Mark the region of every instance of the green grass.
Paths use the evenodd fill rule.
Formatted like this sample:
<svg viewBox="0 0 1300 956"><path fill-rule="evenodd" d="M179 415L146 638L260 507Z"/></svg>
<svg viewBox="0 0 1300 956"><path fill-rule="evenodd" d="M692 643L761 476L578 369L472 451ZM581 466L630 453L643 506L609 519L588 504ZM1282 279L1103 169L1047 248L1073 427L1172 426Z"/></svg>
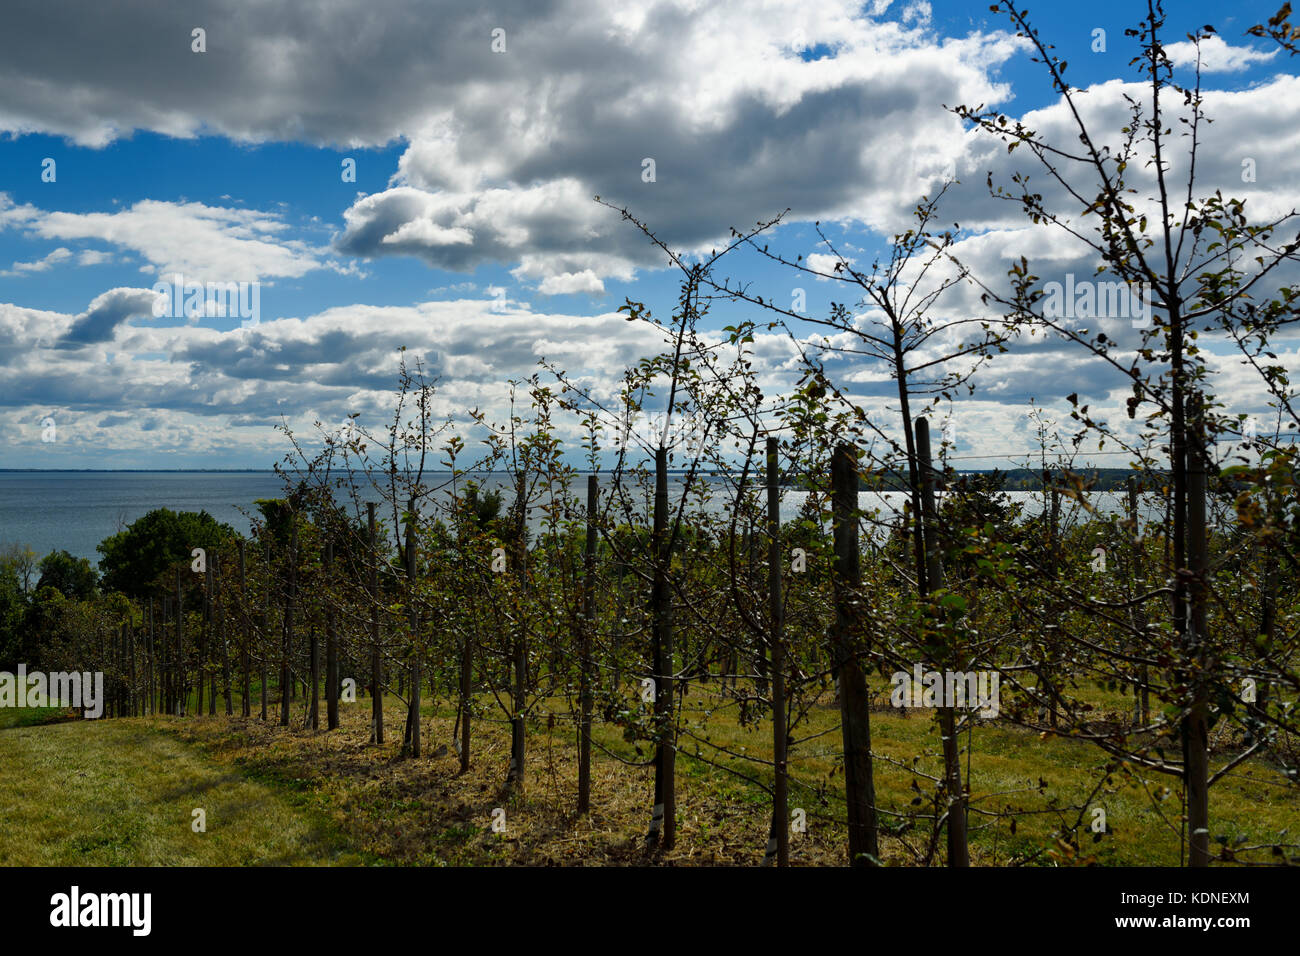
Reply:
<svg viewBox="0 0 1300 956"><path fill-rule="evenodd" d="M136 720L105 720L10 728L0 732L0 820L0 866L98 865L117 866L348 864L362 861L327 820L318 819L275 789L207 759L195 749ZM193 809L206 811L206 832L193 832Z"/></svg>
<svg viewBox="0 0 1300 956"><path fill-rule="evenodd" d="M76 719L76 712L55 707L2 707L0 711L0 730L21 727L38 726Z"/></svg>
<svg viewBox="0 0 1300 956"><path fill-rule="evenodd" d="M762 858L770 810L770 723L741 727L733 705L695 683L685 701L683 725L746 760L701 747L684 735L678 758L678 846L669 853L647 852L642 842L653 801L653 776L643 763L651 749L625 741L619 728L597 721L593 759L593 814L575 816L576 745L563 700L542 702L529 725L526 794L506 794L503 785L509 752L508 728L486 696L474 724L473 765L461 776L451 741L455 707L444 699L425 703L423 722L425 755L417 761L400 754L404 712L395 698L386 700L386 745L368 744L369 698L342 707L340 731L304 730L302 701L295 702L288 729L252 717L156 717L24 727L0 732L0 819L0 863L210 864L376 862L411 865L594 864L644 863L753 865ZM1053 865L1083 861L1116 866L1179 864L1180 781L1133 767L1108 767L1104 753L1084 741L1031 733L1004 722L979 720L961 745L970 744L971 856L976 865ZM931 777L942 771L931 711L901 712L885 707L871 712L877 801L885 827L881 856L888 865L914 865L926 855ZM809 831L791 840L792 862L805 865L842 864L845 858L843 780L839 768L838 710L827 693L795 733L805 740L791 750L791 808L805 809ZM1282 835L1300 821L1300 790L1282 784L1275 768L1257 757L1239 766L1211 790L1212 834L1243 838L1248 845L1295 841ZM1131 706L1131 698L1098 688L1086 688L1100 715L1116 720ZM208 834L190 833L190 810L197 805L208 809ZM1216 738L1212 767L1223 766L1238 742ZM1088 825L1095 806L1106 811L1107 832L1095 841ZM491 813L498 806L507 811L507 833L491 832ZM1079 823L1077 853L1058 840ZM942 835L931 863L943 863Z"/></svg>

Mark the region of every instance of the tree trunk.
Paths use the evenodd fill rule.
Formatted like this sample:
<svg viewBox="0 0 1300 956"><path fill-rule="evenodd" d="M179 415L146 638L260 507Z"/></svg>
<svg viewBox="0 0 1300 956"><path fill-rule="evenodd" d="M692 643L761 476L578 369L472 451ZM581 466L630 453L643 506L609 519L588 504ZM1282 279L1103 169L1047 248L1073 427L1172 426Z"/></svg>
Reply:
<svg viewBox="0 0 1300 956"><path fill-rule="evenodd" d="M225 702L225 710L226 716L233 716L232 677L226 628L226 605L219 564L215 572L217 624L217 638L221 653L222 673Z"/></svg>
<svg viewBox="0 0 1300 956"><path fill-rule="evenodd" d="M473 637L476 627L473 618L474 610L471 606L469 610L471 617L471 626L465 630L462 641L460 667L460 774L468 772L471 760L471 722L473 699ZM468 498L469 514L473 527L477 530L477 491L471 488Z"/></svg>
<svg viewBox="0 0 1300 956"><path fill-rule="evenodd" d="M1048 570L1054 582L1057 578L1059 573L1059 525L1060 505L1059 490L1050 479L1050 474L1045 472L1050 505L1049 516L1049 533ZM1057 659L1057 642L1059 638L1059 632L1055 630L1056 608L1053 603L1051 607L1051 616L1053 629L1048 632L1052 635L1048 643L1049 662L1045 671L1047 675L1046 682L1049 706L1049 725L1053 730L1057 729L1059 721L1058 692L1051 678L1052 667Z"/></svg>
<svg viewBox="0 0 1300 956"><path fill-rule="evenodd" d="M525 769L526 745L525 703L528 653L525 625L520 614L514 632L512 655L513 685L512 691L511 756L506 787L523 794L526 782ZM526 527L526 477L521 473L517 480L515 510L515 572L519 579L519 601L523 602L527 573L525 564L527 556Z"/></svg>
<svg viewBox="0 0 1300 956"><path fill-rule="evenodd" d="M265 586L259 631L260 661L260 719L265 722L268 718L269 674L268 662L270 650L269 639L272 569L270 542L268 538L264 551L265 559L265 572L264 576Z"/></svg>
<svg viewBox="0 0 1300 956"><path fill-rule="evenodd" d="M129 694L129 712L132 717L139 715L139 692L137 680L136 659L136 643L135 628L127 623L126 637L128 642Z"/></svg>
<svg viewBox="0 0 1300 956"><path fill-rule="evenodd" d="M176 625L176 657L177 665L175 669L176 685L177 691L174 698L174 704L177 716L185 716L187 709L187 695L184 650L184 598L180 571L178 567L176 577L177 602Z"/></svg>
<svg viewBox="0 0 1300 956"><path fill-rule="evenodd" d="M200 633L198 679L196 713L201 715L204 708L205 683L209 676L209 663L211 622L212 562L205 562L202 614ZM211 712L215 713L214 706Z"/></svg>
<svg viewBox="0 0 1300 956"><path fill-rule="evenodd" d="M242 689L241 716L245 718L251 717L251 671L250 652L251 636L249 627L248 596L246 578L245 543L242 537L238 542L240 605L241 655Z"/></svg>
<svg viewBox="0 0 1300 956"><path fill-rule="evenodd" d="M313 731L319 731L319 640L316 624L313 620L310 625L309 632L309 658L310 688L308 724Z"/></svg>
<svg viewBox="0 0 1300 956"><path fill-rule="evenodd" d="M1189 590L1190 616L1186 639L1191 701L1189 711L1184 720L1184 769L1189 839L1189 866L1204 867L1209 865L1208 738L1209 693L1205 677L1207 658L1207 581L1209 566L1206 514L1207 465L1201 403L1198 396L1190 409L1193 421L1188 451L1187 511L1188 555L1191 577Z"/></svg>
<svg viewBox="0 0 1300 956"><path fill-rule="evenodd" d="M280 726L288 728L290 720L290 695L292 691L291 662L294 622L293 618L297 579L298 540L296 515L291 515L292 525L290 550L288 558L288 581L283 605L280 688Z"/></svg>
<svg viewBox="0 0 1300 956"><path fill-rule="evenodd" d="M759 585L757 572L756 539L751 520L747 518L747 523L742 535L742 547L745 561L746 577L751 593L757 593ZM753 640L753 652L755 671L755 680L754 689L757 697L764 698L769 695L769 666L767 645L761 640Z"/></svg>
<svg viewBox="0 0 1300 956"><path fill-rule="evenodd" d="M1265 569L1261 613L1260 634L1263 639L1263 651L1265 655L1272 653L1276 633L1278 577L1276 559L1269 552L1271 548L1264 552ZM1261 675L1257 686L1256 703L1251 708L1259 722L1259 734L1267 734L1266 722L1271 689L1268 680ZM1253 743L1257 737L1253 728L1247 740ZM1258 649L1251 648L1251 653L1258 654Z"/></svg>
<svg viewBox="0 0 1300 956"><path fill-rule="evenodd" d="M1132 526L1131 545L1132 578L1136 589L1140 592L1146 589L1145 579L1142 573L1144 556L1140 531L1136 478L1128 477L1126 484L1129 520ZM1146 726L1149 721L1149 705L1148 664L1139 664L1138 682L1134 686L1134 722L1139 726ZM1147 619L1145 609L1139 604L1133 611L1133 629L1138 637L1137 653L1144 657L1149 649L1145 637L1147 630Z"/></svg>
<svg viewBox="0 0 1300 956"><path fill-rule="evenodd" d="M668 532L667 449L661 446L656 451L652 547L654 565L651 604L654 662L654 708L656 733L655 800L647 842L658 842L663 849L671 849L675 843L675 746L673 721L674 701L673 673L674 663L671 592L669 585L669 563L671 559L671 539Z"/></svg>
<svg viewBox="0 0 1300 956"><path fill-rule="evenodd" d="M955 707L939 707L939 719L945 770L945 788L947 799L947 846L949 866L966 867L970 865L967 835L965 798L961 775L960 756ZM935 505L935 473L932 465L928 422L924 417L916 420L916 439L919 468L922 480L922 500L926 566L926 584L936 589L944 588L944 580ZM956 662L950 657L946 664L950 668Z"/></svg>
<svg viewBox="0 0 1300 956"><path fill-rule="evenodd" d="M155 699L156 641L154 625L154 600L150 596L147 611L147 678L148 698L147 713L152 716L156 713Z"/></svg>
<svg viewBox="0 0 1300 956"><path fill-rule="evenodd" d="M784 611L782 589L782 571L778 442L777 437L767 437L767 456L768 554L771 669L774 763L774 780L772 830L776 841L777 866L789 866L789 845L787 751L788 732L786 713L784 659Z"/></svg>
<svg viewBox="0 0 1300 956"><path fill-rule="evenodd" d="M161 598L160 617L157 626L157 634L159 669L159 711L164 714L172 714L171 695L171 655L168 623L171 613L171 599L164 594Z"/></svg>
<svg viewBox="0 0 1300 956"><path fill-rule="evenodd" d="M330 731L339 727L339 712L338 708L340 692L339 665L335 613L330 590L334 549L332 538L325 545L323 557L324 571L326 582L324 591L326 604L325 617L326 643L326 671L327 727Z"/></svg>

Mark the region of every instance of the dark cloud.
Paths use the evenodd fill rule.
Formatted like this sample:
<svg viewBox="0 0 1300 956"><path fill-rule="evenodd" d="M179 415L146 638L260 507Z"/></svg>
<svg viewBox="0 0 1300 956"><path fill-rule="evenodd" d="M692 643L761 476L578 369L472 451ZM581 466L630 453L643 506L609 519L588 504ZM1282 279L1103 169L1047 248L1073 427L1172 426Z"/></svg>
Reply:
<svg viewBox="0 0 1300 956"><path fill-rule="evenodd" d="M70 349L111 341L117 328L129 318L140 316L152 316L153 307L156 297L151 291L137 289L119 288L105 293L96 298L88 310L73 321L59 343L60 348Z"/></svg>

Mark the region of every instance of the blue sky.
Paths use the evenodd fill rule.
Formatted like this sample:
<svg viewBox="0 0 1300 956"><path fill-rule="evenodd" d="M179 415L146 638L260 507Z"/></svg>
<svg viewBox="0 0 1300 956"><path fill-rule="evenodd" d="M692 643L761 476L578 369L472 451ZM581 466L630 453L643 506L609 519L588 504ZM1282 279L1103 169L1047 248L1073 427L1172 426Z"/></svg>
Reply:
<svg viewBox="0 0 1300 956"><path fill-rule="evenodd" d="M1012 228L989 212L982 165L990 156L942 106L984 101L1016 116L1057 106L1041 72L985 3L808 4L775 0L760 15L743 2L698 9L657 3L642 17L615 4L522 3L485 12L395 2L343 4L324 16L273 16L256 4L201 4L185 11L136 2L109 13L40 2L13 4L0 45L0 412L2 467L267 467L284 452L274 421L382 421L401 343L442 376L444 412L462 422L469 406L504 409L504 384L545 356L606 385L655 343L611 313L629 296L667 313L678 281L633 229L590 199L596 192L641 214L677 248L706 250L729 230L793 207L771 248L790 257L815 253L814 218L865 264L949 163L963 183L944 215L967 228L971 261L1000 279L1009 254L1069 258L1033 230L1002 236L996 251L973 241ZM1300 166L1286 142L1296 131L1294 87L1276 85L1296 73L1296 60L1243 32L1275 11L1267 4L1171 3L1166 43L1207 22L1225 39L1202 83L1224 95L1226 144L1260 139L1261 177L1249 186L1265 209L1295 204ZM1107 382L1084 360L1025 349L953 416L962 453L978 457L1029 449L1028 400L1064 417L1063 395L1091 388L1105 402ZM1136 46L1122 34L1140 18L1144 4L1103 2L1031 7L1033 23L1070 64L1068 78L1113 108ZM146 311L151 288L182 268L188 280L259 283L260 322L241 338L239 316L155 317ZM840 289L816 280L797 282L753 257L737 257L736 275L779 298L804 285L809 312L823 315ZM777 340L758 344L774 395L790 383L788 357ZM1246 382L1225 379L1234 406L1262 416L1268 409ZM884 421L892 406L866 369L857 380ZM1231 127L1255 108L1275 126ZM754 311L735 306L718 312L716 326ZM58 441L40 440L47 417L59 423ZM193 51L192 27L203 27L206 50ZM504 29L505 51L490 50L493 29ZM346 159L355 160L355 183L340 176ZM644 158L655 159L655 181L643 179ZM53 183L41 180L46 159L56 163ZM1106 52L1091 49L1104 29Z"/></svg>

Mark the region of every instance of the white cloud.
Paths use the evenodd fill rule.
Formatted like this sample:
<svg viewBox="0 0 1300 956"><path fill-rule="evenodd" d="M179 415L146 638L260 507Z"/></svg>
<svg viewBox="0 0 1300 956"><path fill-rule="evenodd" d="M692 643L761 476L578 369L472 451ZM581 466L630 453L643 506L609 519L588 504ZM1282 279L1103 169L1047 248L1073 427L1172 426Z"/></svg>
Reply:
<svg viewBox="0 0 1300 956"><path fill-rule="evenodd" d="M142 255L158 275L182 274L197 281L257 281L270 278L297 277L316 269L335 268L328 251L278 235L289 228L278 214L253 210L210 206L196 202L140 201L121 211L80 213L41 210L30 206L14 207L8 197L0 192L0 228L7 223L25 228L33 237L62 240L99 240ZM108 254L89 250L82 254L81 264L90 265L107 260ZM15 268L22 266L35 270L34 264L15 264Z"/></svg>
<svg viewBox="0 0 1300 956"><path fill-rule="evenodd" d="M1230 46L1219 35L1211 35L1200 42L1200 66L1203 73L1239 72L1249 69L1253 64L1270 62L1277 54L1279 49L1261 51L1248 47ZM1198 61L1197 45L1191 41L1187 40L1167 44L1164 49L1175 67L1194 67Z"/></svg>
<svg viewBox="0 0 1300 956"><path fill-rule="evenodd" d="M40 259L26 262L14 262L10 271L0 270L0 276L10 277L48 271L56 265L74 259L72 251L65 247L58 247ZM75 256L75 264L79 266L93 266L112 261L112 254L100 250L86 249ZM4 198L0 193L0 201Z"/></svg>
<svg viewBox="0 0 1300 956"><path fill-rule="evenodd" d="M72 252L65 247L58 247L39 260L23 262L17 261L13 263L11 271L0 270L0 275L9 276L16 276L28 273L46 272L57 264L73 257Z"/></svg>
<svg viewBox="0 0 1300 956"><path fill-rule="evenodd" d="M358 199L346 213L338 248L356 256L413 255L449 270L499 262L536 281L588 271L605 281L663 261L633 228L591 201L595 194L631 208L676 249L698 250L742 225L791 207L791 219L853 218L879 229L912 203L960 149L962 125L942 104L1007 101L1011 90L995 74L1026 42L1003 31L940 39L930 25L928 3L766 0L758 13L749 0L664 0L649 11L630 11L622 0L502 0L490 17L454 2L343 0L324 9L305 0L269 5L248 0L201 0L183 10L93 6L68 19L41 0L11 0L0 40L0 131L48 133L98 147L140 129L173 136L219 135L243 142L287 140L352 147L407 143L389 189ZM119 213L41 214L42 236L102 238L142 255L156 272L211 272L219 278L292 277L323 266L324 252L281 239L273 214L191 203L140 203ZM46 57L30 38L52 35L78 57ZM207 54L190 52L190 29L209 22ZM490 29L499 23L507 31L508 53L492 54ZM0 207L0 222L23 223L40 211ZM792 45L794 39L830 54L807 62ZM656 160L656 181L642 180L644 158Z"/></svg>
<svg viewBox="0 0 1300 956"><path fill-rule="evenodd" d="M546 277L537 290L544 295L557 295L581 293L599 294L604 292L604 284L592 270L588 269L578 273L567 273Z"/></svg>
<svg viewBox="0 0 1300 956"><path fill-rule="evenodd" d="M805 257L804 261L808 268L825 275L817 277L817 281L832 281L824 276L836 275L835 267L842 259L838 256L826 253L811 253ZM854 265L854 261L851 257L846 259L850 265ZM839 275L846 275L842 271Z"/></svg>

